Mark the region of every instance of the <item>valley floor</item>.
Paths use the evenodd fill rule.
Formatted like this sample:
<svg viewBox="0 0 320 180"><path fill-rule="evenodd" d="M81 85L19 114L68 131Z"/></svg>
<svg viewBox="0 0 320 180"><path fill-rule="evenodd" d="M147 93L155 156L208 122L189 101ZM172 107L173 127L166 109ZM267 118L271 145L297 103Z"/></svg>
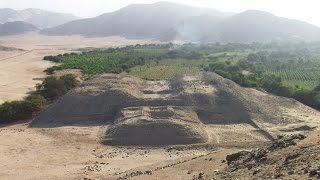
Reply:
<svg viewBox="0 0 320 180"><path fill-rule="evenodd" d="M244 180L254 178L251 171L248 170L230 171L225 160L227 155L246 149L256 148L262 144L256 146L248 145L244 143L242 147L226 147L218 148L214 145L202 145L166 147L118 147L101 145L99 139L105 131L106 126L94 127L68 127L47 129L35 128L28 128L28 124L20 124L11 126L0 128L0 162L0 177L4 179L81 179L87 178L92 179L196 179L203 176L206 179L223 179L223 175L227 173L229 179L235 179L233 174L237 177L241 176ZM311 145L318 145L314 146L319 153L319 131L315 131L308 134L306 140L296 146L273 153L271 157L275 155L285 158L292 152L297 152L303 149L305 153ZM270 172L274 172L267 166L265 171ZM283 171L284 175L289 172ZM282 158L278 158L280 162Z"/></svg>

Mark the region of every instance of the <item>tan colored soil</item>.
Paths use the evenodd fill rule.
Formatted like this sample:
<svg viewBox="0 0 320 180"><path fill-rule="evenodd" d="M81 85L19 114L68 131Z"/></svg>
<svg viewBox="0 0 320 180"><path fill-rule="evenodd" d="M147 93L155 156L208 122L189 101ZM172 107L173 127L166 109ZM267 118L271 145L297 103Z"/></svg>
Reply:
<svg viewBox="0 0 320 180"><path fill-rule="evenodd" d="M123 46L131 44L139 44L150 43L153 41L143 40L129 40L119 37L95 38L86 38L79 36L45 36L34 33L20 35L3 37L0 38L0 46L10 47L23 49L26 51L19 51L12 49L13 50L0 51L0 104L6 101L19 100L26 96L29 91L34 90L35 85L42 82L40 81L47 75L42 71L55 64L42 60L45 55L55 55L63 53L76 51L80 48L84 48L93 47L97 48L104 47L114 47Z"/></svg>

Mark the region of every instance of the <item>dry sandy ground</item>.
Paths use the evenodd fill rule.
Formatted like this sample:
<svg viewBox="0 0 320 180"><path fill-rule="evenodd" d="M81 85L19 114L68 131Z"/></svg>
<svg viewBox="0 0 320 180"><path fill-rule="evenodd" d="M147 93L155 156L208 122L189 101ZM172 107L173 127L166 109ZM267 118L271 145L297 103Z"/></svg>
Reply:
<svg viewBox="0 0 320 180"><path fill-rule="evenodd" d="M28 91L34 90L34 88L37 83L41 83L42 78L46 76L43 71L54 64L49 62L42 60L43 55L50 54L58 54L64 51L59 51L33 50L30 51L22 52L0 52L0 65L0 104L6 101L16 100L21 99L25 96Z"/></svg>
<svg viewBox="0 0 320 180"><path fill-rule="evenodd" d="M5 101L18 100L25 96L27 92L34 90L34 86L38 83L40 83L42 78L46 76L43 71L54 64L41 59L47 55L55 55L67 52L75 51L79 48L94 47L106 47L123 46L131 44L137 44L150 43L153 41L143 40L129 40L119 37L95 38L86 38L79 36L62 36L52 37L39 35L35 33L21 35L4 37L0 37L0 45L24 49L25 51L0 51L0 104Z"/></svg>
<svg viewBox="0 0 320 180"><path fill-rule="evenodd" d="M179 150L164 148L149 148L115 147L100 145L98 136L104 133L106 127L85 127L81 128L69 127L49 129L37 129L27 128L27 124L21 124L2 128L0 130L0 170L0 175L1 179L75 179L91 178L94 179L116 179L139 169L143 170L143 172L154 169L171 165L184 160L189 162L193 158L212 153L216 149L203 148ZM185 173L189 178L190 175L182 171L179 173Z"/></svg>
<svg viewBox="0 0 320 180"><path fill-rule="evenodd" d="M41 179L117 179L157 179L161 180L166 179L187 179L185 180L197 179L200 173L204 174L205 179L224 179L213 174L229 169L225 161L227 155L237 152L241 150L255 148L251 146L246 148L228 147L218 149L213 146L203 146L199 145L187 146L145 148L137 147L124 147L106 146L99 143L99 139L105 131L106 126L94 127L69 127L46 129L27 128L27 124L21 124L1 128L0 131L0 175L1 179L28 179L32 180ZM319 143L319 131L317 131L318 136L313 137L308 135L308 142ZM252 178L252 171L243 173L242 179L248 179ZM269 172L273 172L270 168ZM237 176L232 176L236 179Z"/></svg>

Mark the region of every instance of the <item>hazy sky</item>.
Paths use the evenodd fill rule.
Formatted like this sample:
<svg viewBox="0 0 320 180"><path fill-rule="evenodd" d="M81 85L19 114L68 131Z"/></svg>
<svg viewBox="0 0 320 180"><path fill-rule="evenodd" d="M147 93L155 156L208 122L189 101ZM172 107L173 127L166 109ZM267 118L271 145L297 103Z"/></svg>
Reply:
<svg viewBox="0 0 320 180"><path fill-rule="evenodd" d="M206 7L222 11L239 12L250 9L254 9L267 11L279 16L298 19L320 26L320 0L166 0L168 1L195 6ZM150 3L157 2L157 0L0 0L0 8L11 8L15 9L36 8L60 12L65 12L72 13L81 17L93 17L107 12L114 11L132 3Z"/></svg>

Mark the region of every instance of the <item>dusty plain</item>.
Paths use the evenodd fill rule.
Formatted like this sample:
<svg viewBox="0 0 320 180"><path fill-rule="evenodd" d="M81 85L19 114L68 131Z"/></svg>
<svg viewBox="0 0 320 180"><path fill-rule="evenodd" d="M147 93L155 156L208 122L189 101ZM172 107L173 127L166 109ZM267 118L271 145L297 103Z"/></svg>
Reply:
<svg viewBox="0 0 320 180"><path fill-rule="evenodd" d="M42 60L45 55L56 55L65 53L78 51L81 48L100 48L115 47L138 44L151 43L151 40L130 40L119 37L95 38L86 38L79 36L45 36L34 33L29 33L27 34L12 36L0 37L0 45L8 47L23 49L24 51L17 50L3 51L0 50L0 104L6 101L19 100L26 96L28 92L32 91L37 83L41 83L41 81L46 75L43 71L49 67L53 66L54 64L50 62Z"/></svg>

